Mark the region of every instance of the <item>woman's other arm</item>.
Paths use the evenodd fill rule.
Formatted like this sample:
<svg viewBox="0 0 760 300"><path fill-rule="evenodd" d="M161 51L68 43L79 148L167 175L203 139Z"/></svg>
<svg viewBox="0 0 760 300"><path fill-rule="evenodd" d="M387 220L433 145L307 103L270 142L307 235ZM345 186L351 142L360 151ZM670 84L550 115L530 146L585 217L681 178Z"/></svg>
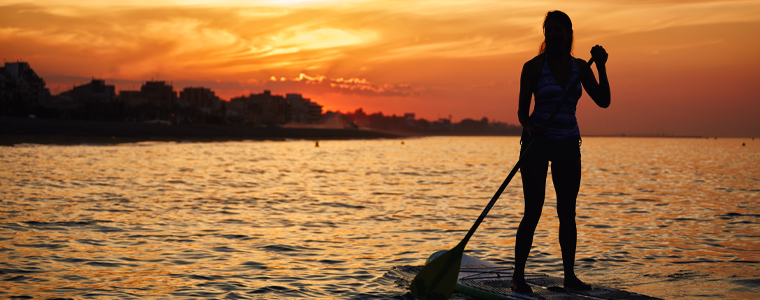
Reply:
<svg viewBox="0 0 760 300"><path fill-rule="evenodd" d="M582 82L584 88L593 101L600 107L605 108L609 107L611 100L611 96L609 83L606 71L606 63L608 55L602 46L597 45L592 48L591 53L597 68L599 79L598 83L589 65L584 60L580 59L578 61L580 64L585 66L584 75Z"/></svg>

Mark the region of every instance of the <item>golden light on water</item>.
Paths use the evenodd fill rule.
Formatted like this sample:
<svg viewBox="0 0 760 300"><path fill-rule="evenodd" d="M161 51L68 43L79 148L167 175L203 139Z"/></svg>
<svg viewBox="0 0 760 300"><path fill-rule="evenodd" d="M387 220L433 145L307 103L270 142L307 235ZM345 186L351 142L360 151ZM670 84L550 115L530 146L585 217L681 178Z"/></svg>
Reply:
<svg viewBox="0 0 760 300"><path fill-rule="evenodd" d="M518 137L439 137L407 140L345 141L321 141L318 149L311 141L202 143L149 143L109 146L38 146L5 148L2 152L0 247L4 256L2 280L9 296L74 297L86 294L191 297L203 294L221 298L232 293L240 296L342 298L361 295L388 297L408 292L393 268L419 264L434 251L453 247L466 233L518 157ZM757 274L756 261L760 261L757 223L758 169L760 150L753 141L734 139L657 139L584 137L583 142L583 179L578 204L578 274L588 281L664 298L710 295L747 296L736 287ZM515 232L522 212L522 190L519 176L514 179L468 245L472 255L510 266ZM530 271L560 275L561 269L554 193L549 175L546 202L528 265Z"/></svg>

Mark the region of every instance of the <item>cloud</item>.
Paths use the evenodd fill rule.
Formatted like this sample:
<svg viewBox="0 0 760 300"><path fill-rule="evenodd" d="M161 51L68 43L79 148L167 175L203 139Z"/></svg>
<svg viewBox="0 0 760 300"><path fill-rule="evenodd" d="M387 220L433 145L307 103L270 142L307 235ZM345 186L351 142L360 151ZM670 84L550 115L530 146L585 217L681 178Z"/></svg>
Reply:
<svg viewBox="0 0 760 300"><path fill-rule="evenodd" d="M416 89L408 84L375 84L370 82L365 79L353 78L343 79L345 78L339 78L335 79L330 79L330 87L357 93L366 93L382 95L407 96L412 96L417 95L425 89Z"/></svg>
<svg viewBox="0 0 760 300"><path fill-rule="evenodd" d="M290 79L282 77L271 76L268 86L282 89L285 87L292 88L296 90L305 90L322 94L327 93L336 93L359 94L367 96L417 96L426 89L422 87L414 87L409 84L396 84L384 83L380 84L371 82L364 78L330 78L320 75L310 76L302 73L297 77Z"/></svg>
<svg viewBox="0 0 760 300"><path fill-rule="evenodd" d="M154 74L158 71L194 77L206 74L255 72L270 69L313 69L342 56L342 48L371 42L378 37L372 30L356 29L347 26L330 26L313 15L302 14L291 20L278 14L255 14L273 10L268 8L184 7L113 7L100 11L87 8L68 9L66 14L55 8L26 4L0 6L0 40L11 42L22 41L40 55L55 56L60 60L116 65L116 76L136 77ZM15 51L28 57L35 54L29 52Z"/></svg>
<svg viewBox="0 0 760 300"><path fill-rule="evenodd" d="M308 84L322 83L321 82L327 77L318 75L313 77L307 75L303 73L302 73L296 78L292 80L295 81L302 81Z"/></svg>

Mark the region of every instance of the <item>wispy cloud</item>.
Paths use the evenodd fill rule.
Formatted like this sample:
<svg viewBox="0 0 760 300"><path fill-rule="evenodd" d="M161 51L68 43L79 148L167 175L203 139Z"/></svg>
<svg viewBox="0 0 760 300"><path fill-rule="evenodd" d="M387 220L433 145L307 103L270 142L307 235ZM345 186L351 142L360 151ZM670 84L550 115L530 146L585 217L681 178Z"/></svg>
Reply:
<svg viewBox="0 0 760 300"><path fill-rule="evenodd" d="M365 78L330 78L320 75L311 76L301 73L298 77L292 78L270 76L270 86L282 86L286 84L295 87L302 85L311 85L317 87L300 87L299 90L307 89L311 90L318 89L325 93L338 93L359 94L367 96L416 96L425 91L425 88L419 87L414 87L410 84L373 83Z"/></svg>
<svg viewBox="0 0 760 300"><path fill-rule="evenodd" d="M375 84L364 79L354 78L350 78L346 79L342 78L339 78L330 80L330 86L336 88L358 93L373 93L381 95L399 95L408 96L419 95L419 92L424 91L424 88L414 88L408 84Z"/></svg>
<svg viewBox="0 0 760 300"><path fill-rule="evenodd" d="M37 46L39 54L59 56L67 60L88 60L95 64L115 64L122 73L113 76L136 76L153 73L158 70L193 76L218 72L248 72L276 68L309 69L341 56L341 48L371 42L378 36L370 30L361 30L348 27L338 28L302 16L292 20L281 20L279 15L270 16L255 14L258 9L187 7L113 8L97 12L82 9L78 14L61 14L52 9L27 4L0 7L0 40L11 41L23 40L28 44ZM36 51L17 51L28 56ZM29 22L24 20L45 20L36 22Z"/></svg>

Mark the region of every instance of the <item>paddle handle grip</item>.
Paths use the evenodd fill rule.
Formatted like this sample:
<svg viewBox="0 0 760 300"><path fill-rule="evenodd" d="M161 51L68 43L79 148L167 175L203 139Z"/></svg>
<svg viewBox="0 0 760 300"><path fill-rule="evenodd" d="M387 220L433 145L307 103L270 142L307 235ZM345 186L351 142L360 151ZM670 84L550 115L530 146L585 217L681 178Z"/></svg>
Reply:
<svg viewBox="0 0 760 300"><path fill-rule="evenodd" d="M468 232L464 239L460 243L460 245L466 245L469 240L482 222L505 189L519 169L523 161L523 154L528 152L535 139L532 139L523 152L515 165L512 169L507 177L501 185L481 214ZM541 127L542 131L546 129L555 118L568 98L571 90L580 82L584 74L583 69L579 73L577 78L569 85L562 98L553 111L550 116ZM586 67L590 68L594 60L593 56L588 62Z"/></svg>

